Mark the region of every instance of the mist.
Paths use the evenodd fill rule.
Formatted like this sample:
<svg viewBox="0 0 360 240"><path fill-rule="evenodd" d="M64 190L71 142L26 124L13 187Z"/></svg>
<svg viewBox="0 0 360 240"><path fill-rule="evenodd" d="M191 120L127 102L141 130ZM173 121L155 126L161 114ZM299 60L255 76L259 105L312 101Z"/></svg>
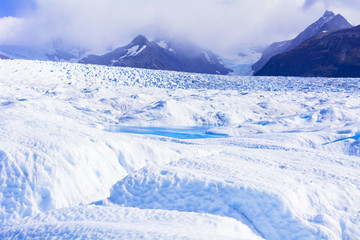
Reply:
<svg viewBox="0 0 360 240"><path fill-rule="evenodd" d="M251 46L264 46L276 41L290 39L306 28L311 23L317 20L328 9L341 14L355 25L360 24L360 1L356 0L261 0L200 0L194 1L164 0L35 0L35 7L28 11L23 12L21 16L0 18L0 45L42 45L55 40L60 41L67 45L75 45L85 47L98 53L127 44L138 34L143 34L152 39L160 38L166 36L181 35L202 46L222 55L230 55L244 48Z"/></svg>

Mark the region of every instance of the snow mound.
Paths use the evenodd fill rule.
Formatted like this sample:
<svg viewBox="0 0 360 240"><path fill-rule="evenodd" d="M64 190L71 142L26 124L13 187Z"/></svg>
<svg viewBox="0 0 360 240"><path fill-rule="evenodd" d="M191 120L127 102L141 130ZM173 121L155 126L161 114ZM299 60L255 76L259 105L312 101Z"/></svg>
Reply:
<svg viewBox="0 0 360 240"><path fill-rule="evenodd" d="M41 239L47 238L86 239L238 239L242 240L252 239L256 240L261 238L252 233L248 227L231 218L221 217L213 215L207 214L185 213L181 212L160 210L145 210L133 208L109 207L89 206L85 207L70 208L59 210L52 210L45 215L41 214L32 217L10 222L9 224L0 226L0 238L5 239L20 239L24 238Z"/></svg>
<svg viewBox="0 0 360 240"><path fill-rule="evenodd" d="M146 47L146 45L145 45L140 48L140 46L138 45L134 46L132 48L128 49L127 54L121 57L120 58L119 60L124 58L127 57L132 56L130 57L136 56L143 51Z"/></svg>
<svg viewBox="0 0 360 240"><path fill-rule="evenodd" d="M311 166L311 162L306 161L300 165L295 161L299 157L304 157L304 152L297 153L294 149L285 152L281 149L264 149L259 151L264 155L268 156L268 160L261 160L261 156L256 154L260 149L254 150L246 147L226 153L213 154L201 159L181 159L161 167L146 167L128 176L113 186L110 197L105 201L95 203L102 205L116 204L127 207L138 207L144 209L164 209L173 211L206 213L233 218L249 226L253 232L266 239L337 239L346 231L358 231L356 226L348 218L352 213L358 223L360 219L354 213L348 212L360 198L359 194L351 193L360 186L355 177L360 166L355 162L346 167L346 161L334 165L328 154L317 156L318 160L321 164ZM355 175L343 175L344 168L351 171ZM305 152L305 156L314 158L314 153ZM320 166L328 164L329 170L325 171ZM265 177L268 182L262 182ZM324 190L331 189L331 193Z"/></svg>
<svg viewBox="0 0 360 240"><path fill-rule="evenodd" d="M297 238L309 238L316 235L316 230L307 226L292 215L277 196L267 193L245 188L220 181L208 181L200 179L198 175L194 176L187 174L181 175L176 171L147 169L140 171L137 175L126 178L115 186L108 201L124 206L131 207L135 206L145 209L163 209L180 211L185 212L194 212L207 213L234 218L249 225L253 231L266 239L283 239L284 237Z"/></svg>

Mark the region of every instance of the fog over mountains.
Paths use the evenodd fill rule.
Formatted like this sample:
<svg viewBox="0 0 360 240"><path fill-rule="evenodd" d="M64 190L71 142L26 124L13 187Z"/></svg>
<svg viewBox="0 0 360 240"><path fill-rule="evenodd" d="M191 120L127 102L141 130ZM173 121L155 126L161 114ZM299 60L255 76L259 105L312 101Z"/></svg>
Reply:
<svg viewBox="0 0 360 240"><path fill-rule="evenodd" d="M210 50L204 49L192 42L182 37L176 37L160 39L150 41L143 35L138 35L126 46L117 48L103 55L86 54L90 51L80 47L70 47L63 44L59 40L46 45L37 47L21 46L0 46L0 53L5 58L18 59L54 61L76 62L88 64L95 64L100 65L130 67L152 69L214 74L219 74L224 75L228 74L232 71L224 66L219 56L215 54Z"/></svg>
<svg viewBox="0 0 360 240"><path fill-rule="evenodd" d="M310 25L293 39L274 43L263 50L261 58L256 62L259 57L261 47L255 44L251 45L241 46L241 42L238 43L239 47L233 47L233 56L229 58L223 55L221 56L216 54L207 48L206 45L200 45L193 42L190 35L183 34L184 38L179 35L164 34L157 34L162 37L153 38L149 38L144 35L139 35L127 44L109 46L107 50L97 51L80 44L73 44L63 39L53 39L46 43L35 46L29 45L0 45L0 53L2 58L19 59L74 62L100 65L142 68L164 70L227 75L227 74L240 75L248 75L252 73L255 75L267 74L288 75L292 74L290 70L285 73L282 73L274 70L260 71L274 56L293 50L309 39L322 33L341 29L352 28L352 24L340 14L336 14L331 11L325 11L322 17ZM324 63L313 63L314 65L320 65L324 68L330 67ZM306 75L315 76L320 73L306 73ZM250 35L254 31L249 31ZM302 57L306 60L306 55Z"/></svg>
<svg viewBox="0 0 360 240"><path fill-rule="evenodd" d="M90 55L80 60L79 63L86 63L102 65L114 66L133 67L150 69L167 70L202 73L219 74L225 75L231 72L231 70L226 68L218 57L211 51L203 49L191 42L183 39L177 38L166 40L161 40L149 41L144 35L138 35L132 42L125 46L116 49L106 54L100 56L96 55Z"/></svg>
<svg viewBox="0 0 360 240"><path fill-rule="evenodd" d="M322 15L325 9L330 9L341 14L355 24L360 22L359 10L360 4L358 0L292 0L243 0L239 1L227 0L191 1L175 0L171 1L161 0L146 1L114 0L89 1L85 0L65 0L61 1L53 0L3 0L0 5L4 11L3 2L10 2L19 9L25 6L18 2L34 2L33 7L25 11L10 12L6 15L0 15L0 45L35 46L40 46L56 39L61 39L71 44L91 49L97 54L105 54L100 50L124 46L129 43L136 35L143 34L151 39L156 39L164 33L171 35L183 35L200 46L221 55L230 55L239 51L242 46L251 44L258 45L266 45L280 40L292 38Z"/></svg>

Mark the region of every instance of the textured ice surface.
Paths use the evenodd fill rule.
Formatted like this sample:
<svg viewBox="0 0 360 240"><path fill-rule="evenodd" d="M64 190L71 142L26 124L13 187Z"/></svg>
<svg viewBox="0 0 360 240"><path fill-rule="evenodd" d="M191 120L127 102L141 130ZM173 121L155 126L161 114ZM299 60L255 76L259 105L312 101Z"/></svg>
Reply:
<svg viewBox="0 0 360 240"><path fill-rule="evenodd" d="M1 60L0 68L0 237L7 239L66 237L71 238L123 238L248 239L357 239L360 235L360 162L359 124L360 112L359 79L266 78L256 77L232 77L74 64L16 60L12 61ZM203 128L211 127L211 134L228 134L228 138L184 139L144 134L134 134L104 131L114 125L150 129L155 127L165 129L198 127Z"/></svg>

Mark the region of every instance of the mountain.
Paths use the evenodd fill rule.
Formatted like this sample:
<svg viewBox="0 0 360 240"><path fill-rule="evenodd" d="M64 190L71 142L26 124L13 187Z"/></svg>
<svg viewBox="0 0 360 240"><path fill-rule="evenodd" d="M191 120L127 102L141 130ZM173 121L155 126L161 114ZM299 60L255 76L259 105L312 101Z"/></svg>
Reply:
<svg viewBox="0 0 360 240"><path fill-rule="evenodd" d="M254 75L263 76L297 76L320 77L360 77L360 26L352 28L322 33L306 41L296 48L288 52L275 56L259 71Z"/></svg>
<svg viewBox="0 0 360 240"><path fill-rule="evenodd" d="M9 59L9 57L5 56L0 54L0 59Z"/></svg>
<svg viewBox="0 0 360 240"><path fill-rule="evenodd" d="M129 44L123 47L118 48L110 52L100 56L96 55L90 55L80 60L80 63L105 65L112 66L117 66L143 68L150 69L169 70L200 73L219 74L225 75L230 73L232 71L225 67L218 57L213 53L211 51L202 49L196 45L186 40L178 38L174 38L169 40L161 40L149 41L144 35L139 35Z"/></svg>
<svg viewBox="0 0 360 240"><path fill-rule="evenodd" d="M272 44L264 50L263 54L260 60L253 65L252 68L253 72L255 73L261 69L273 56L289 51L295 48L308 39L320 33L334 30L350 28L352 26L342 15L338 14L337 15L330 11L326 11L322 17L314 23L309 26L294 39L281 42L276 42Z"/></svg>
<svg viewBox="0 0 360 240"><path fill-rule="evenodd" d="M35 46L9 45L11 46L5 45L0 45L0 55L1 55L7 58L14 59L37 60L52 61L76 62L80 59L85 56L85 50L79 47L67 46L59 41L53 41L46 44Z"/></svg>

